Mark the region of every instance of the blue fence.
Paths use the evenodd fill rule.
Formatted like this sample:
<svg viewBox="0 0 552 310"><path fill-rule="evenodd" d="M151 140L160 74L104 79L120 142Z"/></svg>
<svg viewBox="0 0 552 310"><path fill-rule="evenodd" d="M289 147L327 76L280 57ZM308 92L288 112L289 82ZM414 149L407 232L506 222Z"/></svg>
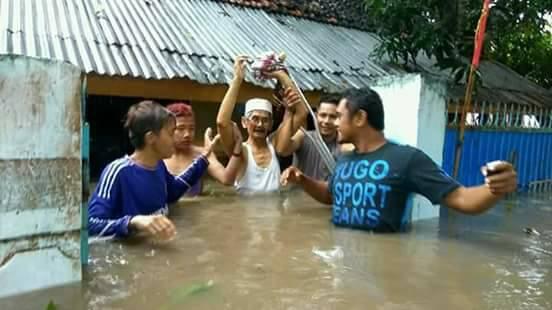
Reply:
<svg viewBox="0 0 552 310"><path fill-rule="evenodd" d="M480 170L481 166L492 160L507 160L513 162L518 173L520 191L536 190L552 190L552 110L534 109L504 105L488 106L484 105L480 106L476 105L467 120L468 126L465 133L458 178L463 184L468 186L482 184L483 180ZM443 167L448 174L453 174L455 148L457 141L459 116L457 111L452 113L451 121L446 131L443 158Z"/></svg>

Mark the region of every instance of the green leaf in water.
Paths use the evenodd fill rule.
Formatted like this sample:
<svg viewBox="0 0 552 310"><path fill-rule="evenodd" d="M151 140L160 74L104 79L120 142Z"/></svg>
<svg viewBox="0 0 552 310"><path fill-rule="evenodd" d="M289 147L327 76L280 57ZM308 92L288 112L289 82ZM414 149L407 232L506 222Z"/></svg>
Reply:
<svg viewBox="0 0 552 310"><path fill-rule="evenodd" d="M206 291L213 287L213 281L209 280L208 282L189 285L185 285L181 287L174 290L171 295L171 301L174 303L179 303L183 302L186 298Z"/></svg>
<svg viewBox="0 0 552 310"><path fill-rule="evenodd" d="M162 307L163 310L168 309L175 305L181 304L186 301L190 297L205 292L212 288L214 286L214 282L211 280L203 283L190 284L186 284L173 290L170 295L170 302Z"/></svg>
<svg viewBox="0 0 552 310"><path fill-rule="evenodd" d="M57 306L51 299L46 308L46 310L58 310Z"/></svg>

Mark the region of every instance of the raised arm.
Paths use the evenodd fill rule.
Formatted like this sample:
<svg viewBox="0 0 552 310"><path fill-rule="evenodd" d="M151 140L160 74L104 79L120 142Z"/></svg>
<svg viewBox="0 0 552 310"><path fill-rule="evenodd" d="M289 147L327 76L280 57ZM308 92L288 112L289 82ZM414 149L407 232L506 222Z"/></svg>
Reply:
<svg viewBox="0 0 552 310"><path fill-rule="evenodd" d="M413 191L423 195L427 198L434 204L441 204L465 214L478 214L487 210L508 193L515 191L517 184L517 177L512 165L506 162L501 162L489 163L490 169L486 168L482 170L485 176L485 185L470 187L465 187L449 176L426 154L417 149L413 154L408 163L409 167L406 179Z"/></svg>
<svg viewBox="0 0 552 310"><path fill-rule="evenodd" d="M210 164L208 169L208 173L215 179L221 183L225 185L233 185L238 173L241 166L242 150L242 136L237 125L233 122L233 134L235 142L232 153L229 156L229 160L225 168L219 161L214 153L211 153L209 160ZM207 131L204 139L210 139L210 135Z"/></svg>
<svg viewBox="0 0 552 310"><path fill-rule="evenodd" d="M306 122L306 110L303 105L303 102L298 94L291 89L287 89L283 100L286 107L286 109L283 120L274 138L273 143L277 153L281 156L289 156L298 150L303 142L304 134L299 128L304 126ZM297 106L304 108L298 112L303 114L297 117ZM294 122L297 121L301 122L294 126Z"/></svg>
<svg viewBox="0 0 552 310"><path fill-rule="evenodd" d="M516 190L517 186L517 176L511 164L506 162L501 162L494 166L492 175L488 175L486 168L482 169L485 176L485 185L470 187L460 187L448 194L443 201L445 205L460 212L467 214L479 214L491 208L501 199L507 194Z"/></svg>
<svg viewBox="0 0 552 310"><path fill-rule="evenodd" d="M277 71L270 74L269 76L275 77L285 90L284 103L286 106L286 114L288 114L288 122L282 122L274 135L274 141L276 144L284 142L283 146L280 146L281 151L285 151L286 145L299 129L299 128L305 124L307 115L308 114L306 106L309 102L305 102L299 94L300 90L295 85L288 74L284 71Z"/></svg>
<svg viewBox="0 0 552 310"><path fill-rule="evenodd" d="M231 154L235 143L233 135L233 123L231 119L232 115L238 96L241 85L244 79L245 71L245 65L246 57L238 56L234 63L234 76L227 91L219 108L217 119L217 129L220 136L225 152L229 157Z"/></svg>
<svg viewBox="0 0 552 310"><path fill-rule="evenodd" d="M167 202L170 203L176 202L180 197L192 187L192 185L199 181L202 176L207 169L209 165L208 157L210 153L205 152L194 159L192 163L181 173L179 175L173 176L165 167L165 176L167 184Z"/></svg>

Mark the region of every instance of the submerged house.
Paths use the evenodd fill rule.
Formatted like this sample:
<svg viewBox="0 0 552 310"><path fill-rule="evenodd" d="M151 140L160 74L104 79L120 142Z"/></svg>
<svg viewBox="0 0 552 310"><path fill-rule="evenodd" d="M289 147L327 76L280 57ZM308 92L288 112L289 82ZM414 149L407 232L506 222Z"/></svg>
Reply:
<svg viewBox="0 0 552 310"><path fill-rule="evenodd" d="M372 86L381 94L386 110L386 133L389 138L420 147L450 173L458 123L459 104L463 96L463 86L450 85L447 74L435 69L430 60L420 62L420 73L408 73L385 61L371 56L379 41L368 29L358 1L276 1L140 0L1 0L0 5L0 55L19 55L70 63L75 66L54 63L69 75L86 76L84 121L90 125L90 135L74 139L62 116L56 118L72 152L71 166L62 161L40 172L51 178L62 176L72 188L52 185L69 202L71 226L62 220L59 200L44 199L44 193L52 189L43 184L33 188L37 203L33 211L41 217L27 216L28 221L19 221L25 216L0 200L0 220L25 224L0 233L0 271L20 280L0 290L0 294L20 292L53 279L63 281L76 281L81 278L78 252L86 264L86 229L79 215L81 183L79 144L91 150L91 173L97 175L104 165L128 150L128 142L122 127L122 119L129 105L143 98L151 98L162 102L187 101L193 105L198 123L198 138L205 127L214 126L216 113L231 78L233 58L239 54L255 55L268 51L286 51L291 75L295 78L312 105L316 105L322 92L336 92L352 87ZM484 82L475 99L466 138L459 179L468 185L480 182L479 165L490 159L510 159L516 163L524 189L549 186L552 178L552 135L551 92L538 87L502 65L483 61L481 68ZM249 74L240 94L240 102L255 96L272 97L271 84L256 80ZM63 96L80 99L79 86L59 84L48 92L50 105L63 112ZM439 216L439 210L423 199L416 198L412 205L412 220ZM34 251L39 252L34 261L48 262L49 268L31 269L17 267ZM52 155L37 154L55 160L64 149L50 146L48 133L40 132L41 144L56 152ZM57 253L60 243L44 232L55 232L69 252ZM18 227L29 228L36 239L20 237ZM35 105L30 96L21 98L21 105ZM38 225L34 218L51 220L52 225ZM72 112L74 124L78 124L79 111L73 107ZM20 276L21 271L32 274L34 282ZM27 183L15 182L4 188L14 188ZM26 172L36 177L30 164ZM28 91L33 94L34 87L29 82ZM22 250L13 252L15 242ZM11 268L3 268L11 261ZM64 93L58 97L50 94Z"/></svg>
<svg viewBox="0 0 552 310"><path fill-rule="evenodd" d="M427 152L440 164L445 154L444 166L450 165L444 136L448 122L453 132L452 121L458 110L452 104L463 97L463 86L450 86L447 74L435 69L429 59L420 62L420 73L408 73L382 59L375 59L372 55L379 41L370 30L362 12L362 1L284 1L134 0L62 0L40 1L5 0L0 3L0 53L68 61L86 72L87 105L85 119L90 126L91 172L96 177L105 164L130 149L120 122L128 106L143 98L151 98L166 103L172 101L188 101L196 110L199 138L204 128L214 125L216 112L232 76L232 60L238 54L256 55L268 51L285 51L291 74L303 90L312 105L316 105L321 92L337 92L352 87L375 86L382 96L386 109L386 134L396 140L418 146ZM530 83L502 65L484 61L481 70L485 80L483 89L478 92L477 102L544 108L552 104L550 92ZM271 85L247 75L239 100L243 101L254 96L271 97Z"/></svg>
<svg viewBox="0 0 552 310"><path fill-rule="evenodd" d="M109 161L125 150L116 148L104 155L96 146L104 150L111 145L123 145L126 140L120 130L122 116L128 105L143 97L161 100L184 100L192 103L197 113L199 127L198 132L208 126L213 126L216 111L231 78L233 58L239 54L255 55L268 51L286 51L292 74L311 102L315 103L322 90L337 90L368 85L375 79L400 72L369 58L369 47L373 47L378 41L373 35L357 30L325 24L288 15L274 14L258 9L246 8L222 2L202 0L197 1L123 0L116 1L94 0L76 0L34 1L7 0L0 3L0 54L13 54L67 61L83 69L87 74L87 118L91 127L92 168L93 176ZM255 96L271 97L270 85L247 76L247 83L240 93L240 101Z"/></svg>

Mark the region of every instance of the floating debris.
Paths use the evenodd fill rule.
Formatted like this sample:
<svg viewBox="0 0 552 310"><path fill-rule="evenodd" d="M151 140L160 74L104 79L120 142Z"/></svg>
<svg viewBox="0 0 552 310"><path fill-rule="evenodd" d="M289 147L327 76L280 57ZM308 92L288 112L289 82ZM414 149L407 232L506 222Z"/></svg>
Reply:
<svg viewBox="0 0 552 310"><path fill-rule="evenodd" d="M315 247L312 249L312 253L319 257L326 263L330 265L335 266L337 262L343 259L344 255L344 253L341 247L336 246L333 249L325 251Z"/></svg>
<svg viewBox="0 0 552 310"><path fill-rule="evenodd" d="M537 230L533 228L528 227L524 229L524 232L530 235L540 236L541 234L541 233L537 231Z"/></svg>

